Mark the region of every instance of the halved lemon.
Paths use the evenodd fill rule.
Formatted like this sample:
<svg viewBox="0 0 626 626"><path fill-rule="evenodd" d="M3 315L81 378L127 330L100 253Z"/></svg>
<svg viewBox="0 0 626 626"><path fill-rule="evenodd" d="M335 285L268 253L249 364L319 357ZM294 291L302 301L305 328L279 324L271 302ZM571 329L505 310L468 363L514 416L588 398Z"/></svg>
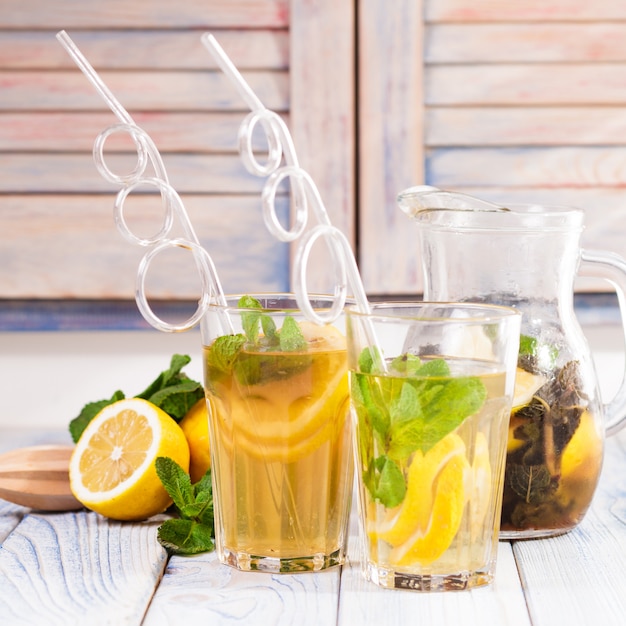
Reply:
<svg viewBox="0 0 626 626"><path fill-rule="evenodd" d="M155 461L158 456L166 456L177 462L186 472L189 467L189 449L184 433L178 424L162 410L149 402L138 398L128 398L103 408L89 424L81 436L71 457L69 470L71 491L84 506L109 518L120 520L138 520L147 518L163 511L172 503L156 472Z"/></svg>

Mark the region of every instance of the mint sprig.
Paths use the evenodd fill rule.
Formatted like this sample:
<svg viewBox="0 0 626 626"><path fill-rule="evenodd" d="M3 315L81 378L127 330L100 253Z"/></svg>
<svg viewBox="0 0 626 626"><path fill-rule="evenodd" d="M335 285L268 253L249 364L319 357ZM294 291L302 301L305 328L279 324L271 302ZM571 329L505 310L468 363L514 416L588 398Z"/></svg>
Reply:
<svg viewBox="0 0 626 626"><path fill-rule="evenodd" d="M240 333L235 335L226 335L218 337L214 342L206 358L208 367L219 371L224 374L228 374L232 371L233 365L238 355L246 340L245 336Z"/></svg>
<svg viewBox="0 0 626 626"><path fill-rule="evenodd" d="M194 404L204 396L204 390L202 384L189 378L186 374L181 371L192 359L186 355L173 354L169 368L161 372L153 382L142 392L135 397L141 398L149 401L160 408L176 421L180 421ZM78 416L70 421L69 428L72 439L76 443L91 420L105 407L126 397L122 391L118 390L110 398L88 403L81 410Z"/></svg>
<svg viewBox="0 0 626 626"><path fill-rule="evenodd" d="M214 516L211 477L211 469L207 470L206 474L196 483L192 484L188 473L179 465L169 457L158 457L155 462L156 473L172 500L179 517L166 520L158 529L157 534L158 541L163 545L170 554L189 555L214 550Z"/></svg>
<svg viewBox="0 0 626 626"><path fill-rule="evenodd" d="M206 360L209 381L219 379L221 374L227 376L233 373L241 384L254 385L292 376L310 367L312 361L309 355L296 354L307 350L308 344L298 323L292 316L286 315L281 328L277 328L272 316L265 314L261 303L253 297L246 295L239 298L238 307L246 310L241 312L242 329L243 333L218 337L213 343L207 353Z"/></svg>
<svg viewBox="0 0 626 626"><path fill-rule="evenodd" d="M376 366L377 356L366 348L359 357L359 371L353 374L351 386L352 399L359 421L360 438L367 437L358 448L366 466L363 474L364 482L373 499L389 508L399 505L404 498L406 490L405 476L400 468L415 451L427 452L439 441L454 430L466 419L478 411L486 399L487 391L480 378L471 376L453 377L445 360L440 358L423 361L416 355L408 354L396 358L388 364L389 371L384 375Z"/></svg>
<svg viewBox="0 0 626 626"><path fill-rule="evenodd" d="M247 295L241 297L238 303L238 308L250 310L241 313L242 326L247 343L255 347L262 347L268 349L276 349L285 352L305 350L308 344L296 320L291 315L286 315L282 328L277 330L273 317L262 312L263 308L260 302L252 296ZM262 329L263 335L259 334Z"/></svg>

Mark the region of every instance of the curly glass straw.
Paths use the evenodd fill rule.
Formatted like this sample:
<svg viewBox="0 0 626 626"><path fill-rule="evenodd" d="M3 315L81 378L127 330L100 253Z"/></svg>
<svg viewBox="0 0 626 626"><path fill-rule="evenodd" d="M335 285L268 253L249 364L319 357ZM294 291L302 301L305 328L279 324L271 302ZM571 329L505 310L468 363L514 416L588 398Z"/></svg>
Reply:
<svg viewBox="0 0 626 626"><path fill-rule="evenodd" d="M262 193L262 202L264 219L269 232L282 241L290 242L302 237L294 261L294 290L299 307L308 318L320 324L330 322L337 318L345 305L348 283L355 298L360 313L370 313L370 308L350 244L341 231L332 225L316 185L308 173L300 167L292 138L284 121L275 113L267 109L256 95L226 54L213 35L206 33L200 38L221 69L231 80L251 111L244 120L239 131L239 147L242 160L247 170L258 176L269 176ZM321 238L325 240L330 250L336 277L334 292L335 297L331 309L324 314L314 311L310 303L307 287L306 270L310 252L316 241ZM287 230L277 217L275 199L279 186L284 179L289 179L293 188L294 213L293 226ZM252 147L252 135L256 124L261 124L266 136L268 147L265 163L260 163L255 157ZM312 206L313 212L319 224L302 236L307 223L309 206ZM279 167L284 156L286 166Z"/></svg>
<svg viewBox="0 0 626 626"><path fill-rule="evenodd" d="M141 260L138 271L135 293L135 298L141 314L154 327L165 332L178 332L188 330L197 324L204 315L214 295L218 303L226 306L226 300L213 262L209 254L201 245L180 197L169 183L164 163L152 139L136 123L104 83L64 30L57 34L58 40L92 84L121 123L109 127L99 134L94 144L93 154L96 166L101 175L108 181L123 186L117 195L114 206L114 216L118 230L131 243L150 248ZM178 247L192 251L200 277L202 294L195 312L189 319L180 324L168 323L157 316L149 305L146 294L145 280L151 262L157 254L167 249ZM159 190L165 210L165 216L160 231L152 237L145 238L136 236L127 225L124 215L124 203L129 194L140 186L150 186ZM105 163L104 148L108 136L123 131L131 136L137 150L137 163L133 171L124 175L115 174ZM167 238L176 217L180 220L186 238ZM222 320L225 332L232 332L232 321L227 316ZM155 170L155 177L143 176L149 161Z"/></svg>

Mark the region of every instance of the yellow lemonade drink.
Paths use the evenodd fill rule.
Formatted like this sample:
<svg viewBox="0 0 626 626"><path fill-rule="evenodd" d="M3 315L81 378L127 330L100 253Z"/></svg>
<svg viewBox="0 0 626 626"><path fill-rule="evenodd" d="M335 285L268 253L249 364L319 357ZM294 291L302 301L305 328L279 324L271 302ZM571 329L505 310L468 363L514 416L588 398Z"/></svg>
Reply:
<svg viewBox="0 0 626 626"><path fill-rule="evenodd" d="M297 341L286 349L262 332L254 341L238 336L240 344L236 351L225 356L219 339L205 348L205 387L209 405L212 463L216 496L216 544L222 561L241 569L287 572L323 569L343 562L352 489L353 468L345 336L333 326L322 326L289 318L277 332L286 335L285 326L298 335Z"/></svg>
<svg viewBox="0 0 626 626"><path fill-rule="evenodd" d="M350 372L358 451L358 469L361 473L359 503L364 531L365 576L381 586L422 590L460 589L487 584L492 580L495 567L504 468L506 432L510 408L510 397L505 394L505 374L479 361L421 357L406 355L388 362L384 372L366 373L370 368L361 361L357 371Z"/></svg>

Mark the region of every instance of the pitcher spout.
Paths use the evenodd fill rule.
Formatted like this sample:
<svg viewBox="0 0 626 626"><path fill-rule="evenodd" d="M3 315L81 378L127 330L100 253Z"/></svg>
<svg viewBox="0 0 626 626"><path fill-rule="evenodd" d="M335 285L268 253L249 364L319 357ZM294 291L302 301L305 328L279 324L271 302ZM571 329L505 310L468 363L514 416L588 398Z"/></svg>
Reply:
<svg viewBox="0 0 626 626"><path fill-rule="evenodd" d="M409 188L401 192L397 199L399 207L405 214L414 219L419 219L423 213L434 210L456 210L500 212L509 210L504 207L466 194L442 190L432 186L422 185Z"/></svg>

